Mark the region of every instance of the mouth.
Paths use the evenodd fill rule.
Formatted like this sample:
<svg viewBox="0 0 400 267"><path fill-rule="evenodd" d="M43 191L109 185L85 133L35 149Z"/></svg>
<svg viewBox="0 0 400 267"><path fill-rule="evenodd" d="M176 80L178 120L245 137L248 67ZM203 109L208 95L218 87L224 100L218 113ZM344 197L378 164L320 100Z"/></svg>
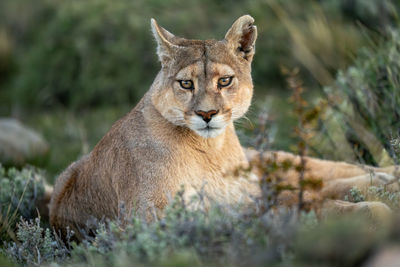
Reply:
<svg viewBox="0 0 400 267"><path fill-rule="evenodd" d="M199 117L201 116L192 116L189 123L188 124L189 128L193 131L198 135L204 138L213 138L223 133L227 125L227 123L224 118L223 116L216 116L212 118L213 119L208 122L207 122L202 118Z"/></svg>
<svg viewBox="0 0 400 267"><path fill-rule="evenodd" d="M213 127L209 125L207 125L207 126L199 130L217 130L221 128L215 127Z"/></svg>
<svg viewBox="0 0 400 267"><path fill-rule="evenodd" d="M212 127L208 125L205 127L200 129L196 129L195 132L199 135L204 138L212 138L216 137L222 133L223 133L224 129L225 128L213 127Z"/></svg>

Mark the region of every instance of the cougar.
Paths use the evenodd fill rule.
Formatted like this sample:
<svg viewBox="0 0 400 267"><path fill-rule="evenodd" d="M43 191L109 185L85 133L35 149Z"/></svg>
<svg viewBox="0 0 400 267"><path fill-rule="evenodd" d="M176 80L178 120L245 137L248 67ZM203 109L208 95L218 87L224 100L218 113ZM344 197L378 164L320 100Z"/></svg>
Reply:
<svg viewBox="0 0 400 267"><path fill-rule="evenodd" d="M158 25L155 19L151 20L152 31L157 44L157 54L162 67L149 90L132 110L113 125L111 129L99 142L90 153L70 165L57 179L50 203L50 224L62 232L67 226L73 229L81 227L91 218L118 218L120 203L125 203L126 210L146 214L152 209L163 210L171 196L184 187L185 197L191 197L200 187L216 200L228 203L248 202L261 192L258 182L260 172L255 170L252 175L238 177L236 169L247 169L255 161L260 167L273 157L279 162L289 160L297 164L301 157L285 152L265 152L262 156L256 151L243 149L235 132L234 122L246 113L251 103L253 92L251 69L257 35L257 29L251 16L245 15L235 21L222 40L190 40L176 36ZM341 199L352 186L357 185L363 188L371 183L371 177L366 173L365 168L345 163L306 158L307 164L305 175L321 178L326 186L319 193L305 195L305 199ZM382 173L373 177L374 184L385 183L389 175L383 174L391 170L369 168ZM296 184L298 175L294 170L284 175L288 183ZM297 200L293 197L286 195L280 199L284 205ZM369 202L371 206L378 206L378 210L387 210L386 205Z"/></svg>

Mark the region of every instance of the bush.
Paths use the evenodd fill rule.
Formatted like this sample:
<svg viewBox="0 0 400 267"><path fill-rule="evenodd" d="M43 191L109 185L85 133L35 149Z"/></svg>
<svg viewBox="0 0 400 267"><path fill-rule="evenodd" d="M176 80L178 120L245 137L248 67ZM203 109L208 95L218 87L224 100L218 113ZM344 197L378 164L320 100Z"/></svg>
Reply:
<svg viewBox="0 0 400 267"><path fill-rule="evenodd" d="M220 206L216 204L205 210L200 198L187 203L183 199L181 193L167 207L163 218L149 223L146 219L135 216L126 221L119 219L114 221L100 222L94 235L89 235L80 243L70 242L71 232L65 243L54 234L41 226L39 220L29 221L22 220L18 225L17 237L19 241L6 244L1 252L15 262L25 265L39 265L56 263L71 266L124 266L128 265L141 266L200 266L204 265L221 266L263 266L267 265L278 266L313 266L319 263L328 266L352 266L368 258L373 250L383 241L394 235L398 228L394 228L392 233L383 229L376 229L368 218L360 215L318 222L314 212L298 214L294 209L288 210L278 209L265 212L257 212L239 207ZM193 209L191 204L196 204L199 209Z"/></svg>
<svg viewBox="0 0 400 267"><path fill-rule="evenodd" d="M35 220L21 220L18 224L18 229L17 233L18 243L8 243L3 250L4 254L8 255L9 258L18 263L30 265L34 265L39 266L45 263L64 260L69 254L69 250L66 244L50 231L48 228L44 230L40 224L40 219L36 218Z"/></svg>
<svg viewBox="0 0 400 267"><path fill-rule="evenodd" d="M335 101L331 101L334 113L344 130L347 140L355 149L357 155L364 163L374 165L399 163L397 139L400 135L400 65L400 31L393 31L389 40L381 43L376 47L362 48L353 66L344 71L340 71L334 85L329 87L325 88L328 97Z"/></svg>
<svg viewBox="0 0 400 267"><path fill-rule="evenodd" d="M326 221L317 225L311 229L303 228L300 229L294 246L294 266L359 266L368 261L368 257L370 257L373 251L377 249L383 240L389 236L387 229L380 228L376 229L370 227L372 226L366 222L366 218L354 216L344 216Z"/></svg>
<svg viewBox="0 0 400 267"><path fill-rule="evenodd" d="M350 189L349 194L345 196L344 200L349 201L354 203L361 202L366 200L364 195L362 193L357 187L354 187Z"/></svg>
<svg viewBox="0 0 400 267"><path fill-rule="evenodd" d="M197 264L235 264L246 261L250 263L254 260L252 256L255 252L264 253L264 263L281 260L289 247L288 243L294 231L296 218L296 212L285 212L267 213L262 216L249 212L244 213L239 207L224 207L214 203L210 209L205 209L201 200L191 200L194 202L186 203L183 199L183 194L178 194L166 209L164 218L148 224L145 219L134 217L129 219L130 223L123 228L120 221L115 221L105 224L101 223L94 238L88 238L72 250L72 262L84 262L90 265L96 265L105 262L110 265L115 265L122 259L126 262L133 262L158 265L172 262L184 256L186 262ZM201 208L192 210L193 205Z"/></svg>
<svg viewBox="0 0 400 267"><path fill-rule="evenodd" d="M149 26L145 27L136 15L139 11L136 3L124 0L112 3L104 0L90 0L88 1L70 1L58 4L54 11L55 13L43 27L26 58L22 62L22 68L16 80L14 95L22 105L33 106L39 104L43 106L53 106L59 104L75 107L81 107L85 105L113 104L136 100L150 83L154 74L154 65L155 59L143 52L152 40L149 30Z"/></svg>
<svg viewBox="0 0 400 267"><path fill-rule="evenodd" d="M5 239L12 238L16 222L20 216L22 216L27 219L37 217L36 202L37 200L42 198L44 193L44 179L42 173L32 168L26 168L19 170L12 168L6 170L0 164L0 236Z"/></svg>
<svg viewBox="0 0 400 267"><path fill-rule="evenodd" d="M29 221L22 220L18 225L17 242L6 243L2 252L14 261L23 264L47 264L54 262L76 265L108 266L132 264L143 265L168 265L173 266L177 263L196 265L207 264L221 265L232 264L237 265L245 262L249 264L264 263L274 263L284 260L290 249L290 245L294 237L297 220L297 212L291 211L278 210L261 214L244 210L239 207L226 207L215 204L208 209L204 208L202 200L204 196L187 204L179 193L166 209L164 218L149 223L146 219L135 216L122 220L124 212L121 207L121 217L117 221L99 222L95 235L86 235L85 239L79 244L69 242L71 234L65 243L49 230L42 227L39 220ZM315 220L315 216L303 217L304 224L311 225L310 221ZM192 210L192 204L200 208Z"/></svg>

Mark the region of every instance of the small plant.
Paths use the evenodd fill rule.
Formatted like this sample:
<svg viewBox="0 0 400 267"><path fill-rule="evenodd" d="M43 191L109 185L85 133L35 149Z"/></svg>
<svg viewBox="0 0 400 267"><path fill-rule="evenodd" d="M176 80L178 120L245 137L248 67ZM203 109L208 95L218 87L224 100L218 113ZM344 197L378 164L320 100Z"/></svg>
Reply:
<svg viewBox="0 0 400 267"><path fill-rule="evenodd" d="M40 218L35 218L37 219L27 221L22 219L18 224L17 237L17 242L10 243L6 245L3 251L10 258L14 261L20 263L39 266L45 263L64 260L69 254L69 250L65 243L55 235L51 233L50 229L43 229L40 224ZM69 240L72 235L69 231L67 238L67 244L69 244Z"/></svg>
<svg viewBox="0 0 400 267"><path fill-rule="evenodd" d="M279 173L280 171L287 172L292 166L291 162L279 163L274 155L272 158L265 158L263 154L270 149L270 136L268 114L266 110L264 110L259 113L257 126L254 130L255 140L254 144L256 149L259 153L259 162L254 166L250 166L253 168L255 167L263 171L260 179L261 195L259 203L259 207L262 212L264 212L276 207L280 193L284 190L292 190L295 188L284 186L282 186L282 178Z"/></svg>
<svg viewBox="0 0 400 267"><path fill-rule="evenodd" d="M291 71L285 68L282 68L282 72L287 76L287 82L289 87L293 92L290 100L294 105L293 111L297 119L298 123L294 130L294 134L298 140L297 145L294 149L296 153L300 156L300 163L294 167L299 176L298 209L301 210L306 209L303 197L304 191L306 189L319 190L322 186L322 181L320 177L306 177L305 172L306 172L307 164L306 158L308 151L308 145L309 141L315 134L315 125L323 110L324 102L322 102L318 105L311 107L303 97L304 90L303 83L299 76L299 70L295 69Z"/></svg>
<svg viewBox="0 0 400 267"><path fill-rule="evenodd" d="M393 138L390 140L391 154L393 155L395 163L399 164L400 162L400 137L396 137L398 138Z"/></svg>
<svg viewBox="0 0 400 267"><path fill-rule="evenodd" d="M365 201L366 199L364 195L362 193L357 187L354 187L350 189L349 192L350 195L346 195L345 198L346 201L354 202L355 203Z"/></svg>
<svg viewBox="0 0 400 267"><path fill-rule="evenodd" d="M36 201L43 197L44 193L44 180L43 173L33 168L28 167L21 170L18 170L14 168L6 169L0 165L0 236L4 239L15 238L13 233L15 225L19 217L21 216L28 219L32 218L36 215L37 217L36 205Z"/></svg>
<svg viewBox="0 0 400 267"><path fill-rule="evenodd" d="M399 210L400 204L400 192L392 192L388 190L383 186L378 186L380 187L375 186L371 186L368 190L368 195L370 195L377 200L383 202L389 206L394 210L397 212Z"/></svg>

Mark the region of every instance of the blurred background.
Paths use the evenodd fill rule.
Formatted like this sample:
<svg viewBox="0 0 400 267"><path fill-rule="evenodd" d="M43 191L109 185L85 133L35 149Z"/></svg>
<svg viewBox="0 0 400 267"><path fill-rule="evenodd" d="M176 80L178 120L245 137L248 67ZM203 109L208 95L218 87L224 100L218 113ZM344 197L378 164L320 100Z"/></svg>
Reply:
<svg viewBox="0 0 400 267"><path fill-rule="evenodd" d="M379 165L389 165L397 162L400 115L400 38L398 28L400 2L395 0L240 0L119 0L113 1L105 0L1 0L0 5L0 118L0 161L4 165L21 166L28 163L45 169L50 181L73 161L90 151L116 120L132 109L149 87L160 68L150 27L150 18L156 18L160 25L179 36L198 39L221 39L234 21L243 14L250 14L255 18L259 34L253 68L255 95L252 107L247 116L236 124L242 143L247 146L255 146L252 140L261 115L266 120L271 149L293 150L298 138L292 130L300 123L293 111L294 102L289 98L293 93L283 69L299 69L295 77L305 87L303 96L310 110L318 110L318 116L312 119L312 132L307 138L309 154L323 158Z"/></svg>

